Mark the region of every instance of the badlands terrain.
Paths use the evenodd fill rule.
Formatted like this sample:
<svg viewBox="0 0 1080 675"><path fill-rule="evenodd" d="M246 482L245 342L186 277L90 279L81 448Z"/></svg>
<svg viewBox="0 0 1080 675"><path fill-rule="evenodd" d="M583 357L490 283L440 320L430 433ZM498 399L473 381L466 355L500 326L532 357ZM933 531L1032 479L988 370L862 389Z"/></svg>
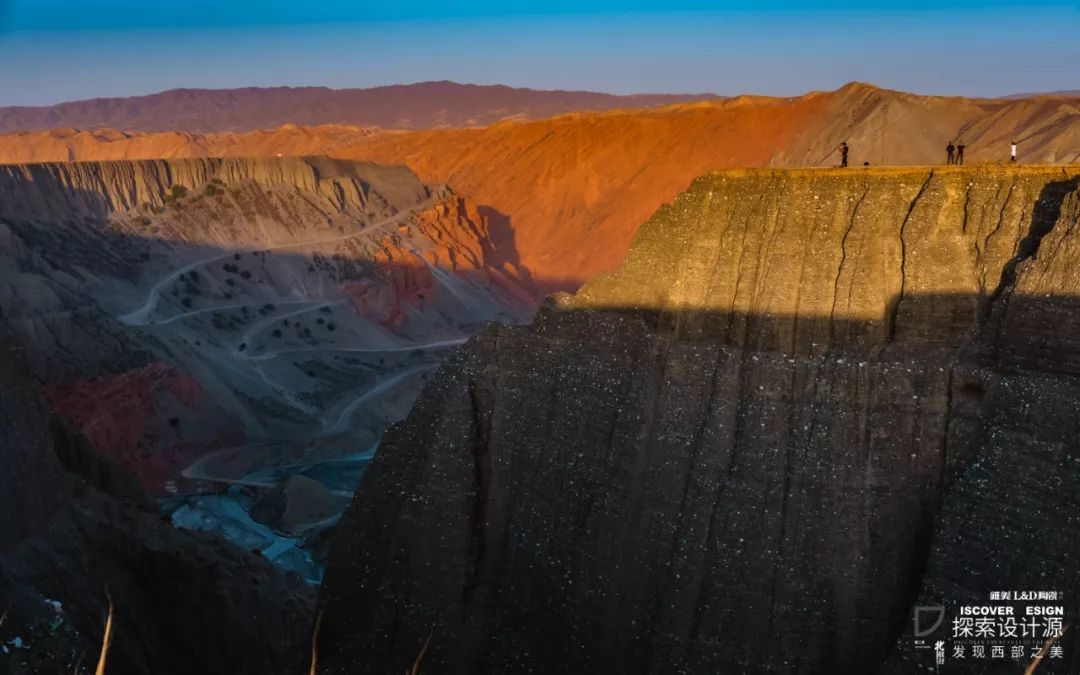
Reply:
<svg viewBox="0 0 1080 675"><path fill-rule="evenodd" d="M23 344L54 411L77 427L97 450L138 476L142 489L156 498L175 497L174 520L193 528L220 531L244 546L317 581L320 566L312 557L313 539L335 521L386 426L404 415L423 380L437 367L442 357L488 321L519 321L529 315L538 295L512 257L512 240L478 208L444 187L423 185L408 169L331 159L263 158L49 164L0 167L0 296L6 321ZM245 488L276 488L261 506L248 503ZM187 500L184 496L232 486L235 491Z"/></svg>
<svg viewBox="0 0 1080 675"><path fill-rule="evenodd" d="M920 96L859 84L793 98L624 97L431 83L374 90L199 90L0 112L0 249L0 413L11 431L0 442L0 506L13 515L0 529L0 598L12 611L0 624L0 645L12 647L14 625L47 649L13 651L0 673L76 672L79 654L100 645L107 607L116 606L119 637L109 673L274 672L367 673L406 672L423 652L425 672L914 672L904 629L913 603L958 605L992 589L1052 585L1076 600L1075 540L1038 525L1080 526L1076 502L1076 258L1080 101L1068 94L985 100ZM960 138L968 145L968 168L879 166L944 164L944 144ZM852 169L834 170L839 142L852 145ZM1014 138L1028 167L1001 167Z"/></svg>
<svg viewBox="0 0 1080 675"><path fill-rule="evenodd" d="M836 145L845 140L852 146L852 165L944 164L946 143L959 139L966 142L968 163L1007 161L1009 141L1018 140L1024 163L1067 163L1080 161L1080 98L1045 96L1017 100L919 96L855 83L833 92L812 93L796 98L740 97L725 100L677 104L658 108L570 114L544 120L503 122L478 129L454 129L407 132L366 128L289 126L246 133L177 133L147 134L94 129L68 129L0 136L0 162L26 162L210 156L323 155L409 166L425 182L450 184L456 191L498 211L515 234L521 262L548 290L573 290L599 272L613 270L625 255L635 229L661 204L672 199L695 177L711 169L753 166L831 166L839 163Z"/></svg>

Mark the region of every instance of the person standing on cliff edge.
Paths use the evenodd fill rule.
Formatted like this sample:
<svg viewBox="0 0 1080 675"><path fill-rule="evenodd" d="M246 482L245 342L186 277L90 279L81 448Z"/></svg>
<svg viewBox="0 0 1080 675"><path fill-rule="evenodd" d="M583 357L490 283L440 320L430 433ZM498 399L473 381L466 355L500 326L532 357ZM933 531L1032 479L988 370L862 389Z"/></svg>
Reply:
<svg viewBox="0 0 1080 675"><path fill-rule="evenodd" d="M1011 143L1010 154L1011 154L1010 159L1010 163L1017 163L1017 157L1018 147L1017 143L1014 139Z"/></svg>
<svg viewBox="0 0 1080 675"><path fill-rule="evenodd" d="M849 147L846 141L843 141L838 148L841 154L841 168L846 168L848 164Z"/></svg>
<svg viewBox="0 0 1080 675"><path fill-rule="evenodd" d="M955 163L954 153L956 148L951 140L946 147L947 157L947 162L950 166Z"/></svg>
<svg viewBox="0 0 1080 675"><path fill-rule="evenodd" d="M964 165L964 152L966 147L963 141L957 141L956 149L956 153L955 164L960 165Z"/></svg>

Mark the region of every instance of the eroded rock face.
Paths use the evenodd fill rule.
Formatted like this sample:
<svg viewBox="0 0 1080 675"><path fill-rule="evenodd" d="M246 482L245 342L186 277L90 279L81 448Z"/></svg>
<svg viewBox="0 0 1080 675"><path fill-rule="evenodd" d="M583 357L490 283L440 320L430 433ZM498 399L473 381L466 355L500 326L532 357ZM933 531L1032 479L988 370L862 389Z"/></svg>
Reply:
<svg viewBox="0 0 1080 675"><path fill-rule="evenodd" d="M555 296L530 327L493 327L445 364L404 423L390 431L341 526L323 589L322 673L393 672L408 668L430 635L424 673L612 672L874 672L886 660L920 590L929 551L934 551L925 593L955 599L1027 582L1036 570L1060 589L1077 589L1073 561L1080 559L1075 538L1060 538L1036 554L1022 546L997 545L995 563L979 556L993 531L1027 531L1039 510L1055 504L1063 533L1076 528L1075 475L1078 330L1080 171L988 168L967 170L745 171L706 175L642 227L621 270L588 283L576 296ZM980 517L1012 490L1023 507L989 524ZM1009 462L1030 464L1018 486L1008 486ZM959 523L988 529L971 540L949 534ZM1035 475L1056 477L1046 492L1033 487Z"/></svg>
<svg viewBox="0 0 1080 675"><path fill-rule="evenodd" d="M5 430L3 436L5 451L0 454L0 508L6 515L0 522L0 551L9 549L38 529L40 519L48 520L62 491L61 480L62 471L58 460L51 450L48 416L37 414L38 390L26 375L26 366L22 348L4 331L0 336L0 420ZM39 476L40 480L23 484L27 476Z"/></svg>
<svg viewBox="0 0 1080 675"><path fill-rule="evenodd" d="M106 672L117 675L300 672L308 658L307 646L312 622L313 592L297 575L287 575L261 556L234 548L216 537L179 531L154 512L129 475L97 456L77 433L52 420L42 393L30 376L22 349L12 338L5 323L0 323L0 417L5 432L0 436L0 503L4 516L0 534L0 641L5 648L0 658L0 673L20 674L90 673L97 659L110 597L114 608L114 636Z"/></svg>
<svg viewBox="0 0 1080 675"><path fill-rule="evenodd" d="M196 134L170 132L147 135L87 128L0 135L0 162L131 159L170 157L241 157L320 154L408 166L428 183L443 183L500 212L516 232L521 260L547 291L574 291L598 273L612 271L622 262L637 227L663 203L673 200L693 178L713 169L748 167L825 167L839 164L838 144L850 142L852 165L943 165L947 143L963 140L968 162L1006 162L1011 138L1022 138L1019 159L1025 163L1066 164L1080 162L1080 97L1057 96L991 100L917 95L882 89L863 83L852 83L832 92L815 92L792 98L742 96L722 101L568 115L467 129L435 129L401 133L337 126L301 127L293 125L244 133ZM198 106L200 120L207 117L207 106ZM289 119L297 121L298 110L289 108Z"/></svg>
<svg viewBox="0 0 1080 675"><path fill-rule="evenodd" d="M321 563L302 540L284 547L276 533L247 518L246 510L259 495L299 472L322 482L338 504L348 498L385 426L403 417L423 382L447 354L489 321L520 321L532 314L536 288L516 259L511 228L483 209L442 186L426 186L406 167L313 157L267 157L256 159L179 159L0 166L0 306L26 350L32 372L46 390L52 410L85 435L96 449L131 471L151 496L168 499L184 526L225 531L245 548L267 551L276 561L317 580ZM299 531L324 530L333 519L313 513L314 521L295 524Z"/></svg>

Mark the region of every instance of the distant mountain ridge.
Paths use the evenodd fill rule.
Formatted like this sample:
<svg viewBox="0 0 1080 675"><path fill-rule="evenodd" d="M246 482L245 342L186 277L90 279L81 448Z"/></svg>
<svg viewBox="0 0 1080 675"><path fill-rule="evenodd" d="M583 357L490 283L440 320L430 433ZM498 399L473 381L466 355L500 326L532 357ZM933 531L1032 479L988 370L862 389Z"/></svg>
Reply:
<svg viewBox="0 0 1080 675"><path fill-rule="evenodd" d="M639 224L661 204L674 198L693 178L716 168L826 166L839 163L838 143L849 142L852 167L944 164L946 143L964 140L968 163L1007 162L1010 141L1018 140L1020 163L1072 164L1080 161L1080 99L1042 97L1021 100L927 97L853 82L833 92L813 92L797 98L740 97L651 108L588 112L474 128L392 131L338 125L282 127L245 133L155 133L60 129L0 136L0 163L199 157L247 157L283 155L323 155L410 167L427 184L449 184L455 191L497 211L513 231L521 264L542 282L543 292L577 289L581 282L619 265Z"/></svg>
<svg viewBox="0 0 1080 675"><path fill-rule="evenodd" d="M1009 95L1002 98L1011 99L1021 99L1039 97L1053 97L1051 98L1062 97L1067 98L1080 97L1080 89L1073 89L1071 90L1058 90L1046 92L1021 93Z"/></svg>
<svg viewBox="0 0 1080 675"><path fill-rule="evenodd" d="M247 131L290 124L307 125L340 124L398 129L482 126L510 118L525 119L549 117L568 112L650 107L680 102L720 99L716 94L654 94L620 95L583 91L541 90L495 85L475 85L441 81L358 89L332 89L324 87L291 87L216 89L174 89L144 96L90 99L37 107L0 107L0 133L68 127L85 128L107 128L147 132L170 131L192 132Z"/></svg>

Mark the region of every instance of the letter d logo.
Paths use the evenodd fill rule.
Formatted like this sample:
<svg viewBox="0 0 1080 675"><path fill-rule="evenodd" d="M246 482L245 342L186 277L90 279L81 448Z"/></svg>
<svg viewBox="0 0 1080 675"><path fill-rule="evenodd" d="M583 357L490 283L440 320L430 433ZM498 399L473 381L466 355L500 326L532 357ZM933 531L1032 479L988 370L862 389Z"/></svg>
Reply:
<svg viewBox="0 0 1080 675"><path fill-rule="evenodd" d="M945 618L945 608L942 606L918 606L914 607L913 628L914 637L924 637L931 634L941 626ZM926 625L936 613L936 618L931 626L927 628Z"/></svg>

